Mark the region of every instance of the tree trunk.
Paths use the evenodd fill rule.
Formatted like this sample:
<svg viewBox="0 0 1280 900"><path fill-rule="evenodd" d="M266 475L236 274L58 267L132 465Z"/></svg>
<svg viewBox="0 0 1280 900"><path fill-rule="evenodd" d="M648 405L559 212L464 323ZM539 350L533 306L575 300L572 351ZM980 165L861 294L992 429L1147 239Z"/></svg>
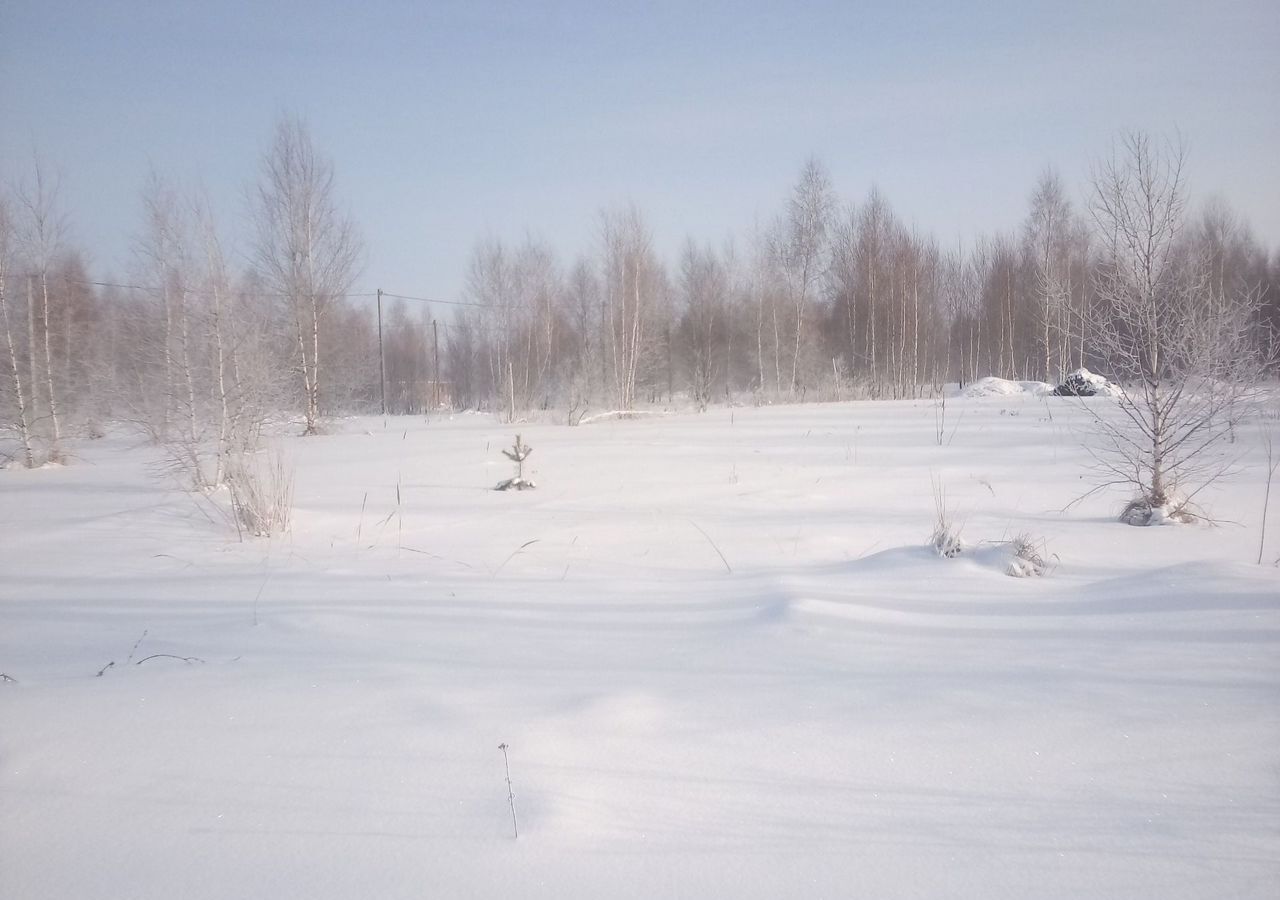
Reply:
<svg viewBox="0 0 1280 900"><path fill-rule="evenodd" d="M50 347L50 309L47 272L42 270L41 274L43 334L44 339L45 371L52 431L53 453L57 455L60 438L60 431L53 375L53 364Z"/></svg>
<svg viewBox="0 0 1280 900"><path fill-rule="evenodd" d="M11 374L18 413L19 438L23 449L25 468L33 468L35 463L31 440L29 414L14 341L7 300L4 268L0 266L0 316L3 320Z"/></svg>

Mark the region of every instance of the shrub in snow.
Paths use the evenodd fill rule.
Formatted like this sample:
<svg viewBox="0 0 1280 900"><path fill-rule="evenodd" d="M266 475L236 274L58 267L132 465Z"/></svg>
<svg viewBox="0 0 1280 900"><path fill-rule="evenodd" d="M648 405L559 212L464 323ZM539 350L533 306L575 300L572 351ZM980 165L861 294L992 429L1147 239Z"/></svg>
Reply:
<svg viewBox="0 0 1280 900"><path fill-rule="evenodd" d="M930 545L938 555L947 558L955 558L963 552L964 546L958 530L949 525L941 525L935 529L930 539Z"/></svg>
<svg viewBox="0 0 1280 900"><path fill-rule="evenodd" d="M257 537L284 533L290 526L293 501L293 472L285 464L282 456L276 453L267 464L257 464L246 454L234 454L228 459L225 477L231 500L233 521L238 531Z"/></svg>
<svg viewBox="0 0 1280 900"><path fill-rule="evenodd" d="M946 558L955 558L963 552L964 546L960 536L960 527L952 522L946 503L945 491L939 483L934 481L935 521L929 544L939 556Z"/></svg>
<svg viewBox="0 0 1280 900"><path fill-rule="evenodd" d="M1004 572L1011 577L1033 577L1046 575L1049 567L1044 557L1043 542L1038 541L1028 534L1024 533L1017 536L1007 544L1009 555Z"/></svg>
<svg viewBox="0 0 1280 900"><path fill-rule="evenodd" d="M496 485L495 490L501 491L534 489L537 485L531 480L525 479L523 475L523 463L531 453L533 448L522 443L521 435L517 434L512 448L502 450L503 454L517 464L517 475L513 478L505 480Z"/></svg>
<svg viewBox="0 0 1280 900"><path fill-rule="evenodd" d="M1196 520L1197 516L1186 499L1173 494L1162 503L1153 504L1150 499L1143 497L1136 498L1125 505L1119 517L1120 521L1133 526L1148 526L1170 524L1187 524Z"/></svg>

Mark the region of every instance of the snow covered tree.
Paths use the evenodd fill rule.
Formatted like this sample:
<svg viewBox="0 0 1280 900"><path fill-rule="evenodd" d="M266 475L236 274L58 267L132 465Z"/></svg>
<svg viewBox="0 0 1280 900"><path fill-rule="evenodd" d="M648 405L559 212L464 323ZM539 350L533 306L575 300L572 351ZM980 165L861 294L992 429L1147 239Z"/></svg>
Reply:
<svg viewBox="0 0 1280 900"><path fill-rule="evenodd" d="M1156 524L1170 519L1185 520L1192 515L1189 504L1196 492L1219 476L1230 461L1222 451L1249 393L1266 369L1254 326L1260 305L1257 291L1241 287L1216 292L1208 259L1198 248L1180 241L1186 198L1183 148L1179 145L1156 146L1147 135L1136 133L1125 136L1095 171L1091 211L1106 255L1096 273L1097 301L1092 324L1096 348L1126 392L1118 400L1120 418L1095 416L1103 442L1096 455L1109 484L1123 484L1137 491L1122 517L1132 524Z"/></svg>

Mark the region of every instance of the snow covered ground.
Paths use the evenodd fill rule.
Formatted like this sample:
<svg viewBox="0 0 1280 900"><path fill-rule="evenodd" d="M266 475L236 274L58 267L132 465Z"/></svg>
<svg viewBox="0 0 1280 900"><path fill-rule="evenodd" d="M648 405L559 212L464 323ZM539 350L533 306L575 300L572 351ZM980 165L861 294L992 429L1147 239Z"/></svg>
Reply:
<svg viewBox="0 0 1280 900"><path fill-rule="evenodd" d="M1261 505L1261 445L1255 425L1240 434L1248 468L1205 499L1223 525L1137 529L1114 523L1122 494L1095 495L1063 512L1085 489L1079 400L1022 396L948 400L943 446L932 401L727 410L568 427L523 425L536 492L492 492L514 469L500 453L517 431L485 417L344 420L333 435L277 442L297 466L295 526L286 539L240 543L189 497L153 477L154 451L123 435L76 445L72 467L0 472L0 671L17 681L0 684L0 898L459 897L1272 897L1280 895L1280 569L1255 565ZM1047 578L1008 578L997 563L997 543L1025 531L1041 538L1055 568ZM945 561L928 552L936 480L976 553ZM499 742L508 742L521 836L513 840Z"/></svg>

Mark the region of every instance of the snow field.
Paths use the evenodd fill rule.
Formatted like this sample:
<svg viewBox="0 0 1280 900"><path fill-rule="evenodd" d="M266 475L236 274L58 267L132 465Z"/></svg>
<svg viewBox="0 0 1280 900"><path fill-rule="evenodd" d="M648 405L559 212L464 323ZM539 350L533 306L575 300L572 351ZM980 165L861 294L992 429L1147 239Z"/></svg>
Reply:
<svg viewBox="0 0 1280 900"><path fill-rule="evenodd" d="M564 427L521 424L537 492L492 492L515 469L501 454L518 429L481 417L342 421L334 435L276 440L296 466L294 531L283 539L238 543L190 497L153 478L154 451L123 435L78 445L68 468L0 472L0 669L18 682L0 684L0 897L1081 897L1271 897L1280 885L1280 572L1254 565L1262 492L1257 464L1204 498L1222 527L1130 528L1113 522L1123 494L1098 494L1062 511L1088 487L1078 443L1088 421L1076 399L1013 396L947 400L947 444L937 446L932 401L739 409ZM1045 578L1006 578L996 544L1025 531L1044 539L1055 569ZM973 552L945 561L927 551L936 479ZM499 742L508 741L522 836L512 841ZM1241 436L1246 465L1262 459L1256 428Z"/></svg>

